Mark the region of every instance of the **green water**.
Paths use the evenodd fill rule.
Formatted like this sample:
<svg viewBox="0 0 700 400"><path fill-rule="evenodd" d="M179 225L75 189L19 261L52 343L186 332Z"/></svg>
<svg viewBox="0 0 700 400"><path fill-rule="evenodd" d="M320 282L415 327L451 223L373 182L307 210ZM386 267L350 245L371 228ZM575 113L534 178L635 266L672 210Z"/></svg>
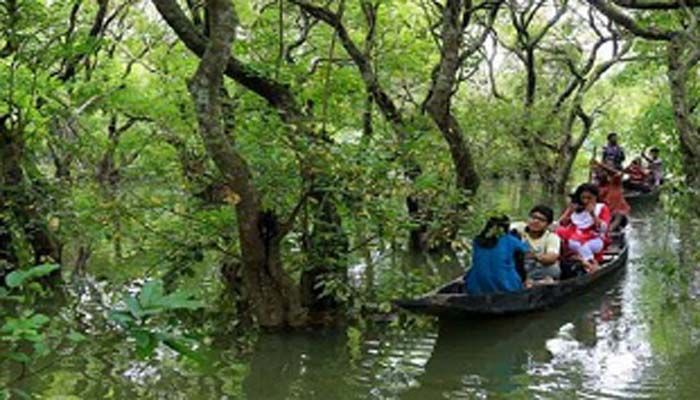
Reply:
<svg viewBox="0 0 700 400"><path fill-rule="evenodd" d="M451 399L514 398L533 399L610 398L695 399L700 391L700 327L698 303L693 296L698 281L689 264L677 280L645 260L655 257L675 259L681 245L675 224L653 209L634 215L629 229L630 259L627 270L588 293L556 309L526 316L443 324L427 318L414 319L401 315L394 321L360 328L262 335L249 353L234 350L231 338L214 338L205 366L181 359L167 349L159 349L156 357L147 361L135 360L128 344L114 337L97 335L85 342L63 346L59 354L52 355L27 372L7 367L0 371L0 384L24 391L33 398L52 399L349 399ZM98 318L90 305L100 290L86 290L75 311L85 316L87 336L90 332L90 318ZM677 294L692 293L687 299Z"/></svg>

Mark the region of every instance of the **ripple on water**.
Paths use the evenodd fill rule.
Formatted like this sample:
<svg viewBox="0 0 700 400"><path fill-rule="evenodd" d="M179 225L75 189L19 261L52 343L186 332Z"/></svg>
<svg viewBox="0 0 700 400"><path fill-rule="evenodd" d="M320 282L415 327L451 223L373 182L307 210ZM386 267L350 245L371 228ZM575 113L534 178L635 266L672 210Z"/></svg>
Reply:
<svg viewBox="0 0 700 400"><path fill-rule="evenodd" d="M407 332L397 336L390 335L365 341L363 345L363 353L360 370L354 379L360 386L364 388L371 398L395 398L398 394L407 389L419 385L415 378L422 374L433 349L437 336L433 333L426 333Z"/></svg>

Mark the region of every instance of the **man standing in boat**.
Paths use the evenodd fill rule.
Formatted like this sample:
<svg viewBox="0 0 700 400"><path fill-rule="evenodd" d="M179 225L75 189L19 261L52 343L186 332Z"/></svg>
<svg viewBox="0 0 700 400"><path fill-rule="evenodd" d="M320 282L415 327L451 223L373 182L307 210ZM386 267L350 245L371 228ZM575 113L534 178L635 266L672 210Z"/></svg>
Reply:
<svg viewBox="0 0 700 400"><path fill-rule="evenodd" d="M625 159L625 154L623 149L618 143L618 136L616 132L612 132L608 134L607 139L608 141L606 145L603 149L602 159L603 163L609 163L613 165L617 170L623 170L623 163Z"/></svg>
<svg viewBox="0 0 700 400"><path fill-rule="evenodd" d="M537 205L530 210L528 222L519 222L512 224L511 229L515 230L529 246L531 251L525 261L525 268L527 276L525 286L528 287L537 283L551 283L560 278L561 272L559 264L559 259L561 243L560 238L549 229L553 221L554 213L550 207L543 205Z"/></svg>

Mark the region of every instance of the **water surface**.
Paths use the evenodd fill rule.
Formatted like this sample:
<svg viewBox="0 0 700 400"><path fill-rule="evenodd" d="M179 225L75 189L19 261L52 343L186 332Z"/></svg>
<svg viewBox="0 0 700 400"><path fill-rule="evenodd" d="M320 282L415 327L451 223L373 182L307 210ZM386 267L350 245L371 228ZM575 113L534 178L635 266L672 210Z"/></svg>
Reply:
<svg viewBox="0 0 700 400"><path fill-rule="evenodd" d="M60 353L41 361L39 367L17 382L17 369L3 369L0 379L38 398L261 399L425 399L540 398L643 399L652 398L695 399L700 391L700 325L697 299L681 295L698 282L688 265L679 273L670 273L659 265L678 260L682 241L673 222L653 207L636 212L629 228L630 257L628 268L587 293L556 309L515 317L452 322L402 316L392 321L336 330L261 335L250 354L234 350L229 337L215 338L205 366L181 359L166 349L159 349L157 357L146 361L134 360L130 345L113 337L91 337L88 341L63 347ZM522 209L530 206L526 200Z"/></svg>

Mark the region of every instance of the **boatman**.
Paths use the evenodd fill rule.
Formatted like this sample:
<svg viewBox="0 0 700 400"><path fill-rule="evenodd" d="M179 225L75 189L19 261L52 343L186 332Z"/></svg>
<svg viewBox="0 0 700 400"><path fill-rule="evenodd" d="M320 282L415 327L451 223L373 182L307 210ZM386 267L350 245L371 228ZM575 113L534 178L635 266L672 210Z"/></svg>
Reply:
<svg viewBox="0 0 700 400"><path fill-rule="evenodd" d="M605 147L604 145L602 159L603 163L610 163L618 170L623 170L623 163L625 159L624 149L618 144L618 137L616 132L610 132L607 137L608 142Z"/></svg>

